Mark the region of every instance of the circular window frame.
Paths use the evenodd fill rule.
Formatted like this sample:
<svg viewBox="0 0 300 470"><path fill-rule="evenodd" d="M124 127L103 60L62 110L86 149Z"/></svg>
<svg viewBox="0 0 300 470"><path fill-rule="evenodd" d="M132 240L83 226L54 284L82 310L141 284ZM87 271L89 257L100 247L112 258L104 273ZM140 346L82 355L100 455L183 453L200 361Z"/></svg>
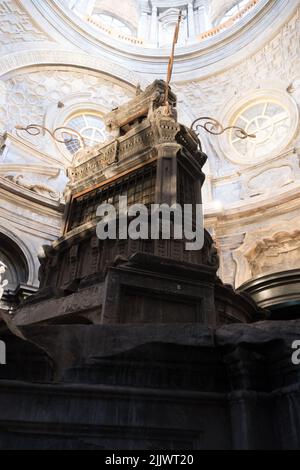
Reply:
<svg viewBox="0 0 300 470"><path fill-rule="evenodd" d="M289 96L287 92L279 91L281 90L264 89L249 94L239 101L230 104L220 117L220 122L229 126L233 126L237 120L239 115L245 110L259 102L273 102L287 110L290 116L291 125L285 139L274 149L273 149L261 156L250 159L243 156L236 150L232 144L231 137L231 131L227 131L223 134L219 136L218 141L219 146L227 159L233 163L246 166L258 164L276 158L282 154L284 150L288 148L296 133L299 125L299 113L297 105L293 98Z"/></svg>
<svg viewBox="0 0 300 470"><path fill-rule="evenodd" d="M105 124L103 118L104 114L100 112L95 110L81 109L82 110L77 110L77 112L75 112L68 116L64 123L64 127L67 129L68 128L72 129L72 126L69 125L72 120L78 117L83 116L93 116L97 118L103 122L105 128ZM62 144L69 153L71 157L74 157L76 154L81 148L79 148L76 152L72 153L68 148L66 144L62 143ZM75 132L79 132L83 140L90 140L89 138L84 135L81 134L83 132L76 131L76 129L74 129ZM99 144L100 145L106 141L104 139L103 142L95 142L95 145ZM84 130L88 129L90 127L85 127ZM87 146L87 148L92 148L92 146Z"/></svg>
<svg viewBox="0 0 300 470"><path fill-rule="evenodd" d="M92 103L90 95L84 94L77 95L64 100L64 107L57 113L57 105L51 106L48 110L45 121L45 126L52 130L66 126L67 124L74 116L82 114L94 114L102 118L110 111L109 109L96 103ZM77 154L71 154L64 143L53 141L54 146L63 157L68 165L73 162L74 156Z"/></svg>

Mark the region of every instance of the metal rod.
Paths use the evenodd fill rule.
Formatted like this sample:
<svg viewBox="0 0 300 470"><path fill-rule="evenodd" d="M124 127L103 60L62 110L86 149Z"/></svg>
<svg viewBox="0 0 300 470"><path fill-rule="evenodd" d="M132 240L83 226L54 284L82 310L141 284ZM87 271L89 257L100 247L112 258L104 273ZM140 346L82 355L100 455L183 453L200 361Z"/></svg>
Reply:
<svg viewBox="0 0 300 470"><path fill-rule="evenodd" d="M237 126L229 126L225 127L217 120L213 118L209 117L200 117L195 120L191 125L191 129L197 132L201 128L207 132L213 135L220 135L229 130L235 130L235 134L237 138L241 139L252 138L256 138L256 135L247 133L244 129ZM207 121L203 124L199 124L200 121Z"/></svg>
<svg viewBox="0 0 300 470"><path fill-rule="evenodd" d="M180 11L177 23L175 30L174 35L171 54L168 65L167 79L166 82L165 101L165 105L168 106L169 90L169 86L171 81L173 69L175 52L175 47L178 41L180 28L180 24L182 19L182 12Z"/></svg>
<svg viewBox="0 0 300 470"><path fill-rule="evenodd" d="M76 136L80 142L82 148L86 147L84 140L81 134L77 131L71 128L67 127L59 127L51 131L44 126L36 124L31 124L25 127L16 124L15 128L18 130L27 132L30 136L36 136L40 135L43 131L49 134L53 140L59 143L67 144L76 139L72 136L68 139L63 139L63 140L55 135L59 132L68 134L72 134Z"/></svg>

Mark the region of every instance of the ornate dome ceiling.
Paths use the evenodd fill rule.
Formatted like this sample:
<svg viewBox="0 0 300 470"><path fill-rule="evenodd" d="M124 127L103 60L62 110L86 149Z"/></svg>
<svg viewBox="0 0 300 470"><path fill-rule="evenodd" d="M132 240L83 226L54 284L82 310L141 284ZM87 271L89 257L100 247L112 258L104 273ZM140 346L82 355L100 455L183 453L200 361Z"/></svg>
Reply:
<svg viewBox="0 0 300 470"><path fill-rule="evenodd" d="M213 0L130 0L123 2L104 0L62 0L65 6L94 28L121 41L129 43L142 47L164 47L172 42L174 29L180 10L182 14L182 21L179 39L179 46L186 47L211 38L231 28L244 18L256 7L260 0L229 0L225 1Z"/></svg>

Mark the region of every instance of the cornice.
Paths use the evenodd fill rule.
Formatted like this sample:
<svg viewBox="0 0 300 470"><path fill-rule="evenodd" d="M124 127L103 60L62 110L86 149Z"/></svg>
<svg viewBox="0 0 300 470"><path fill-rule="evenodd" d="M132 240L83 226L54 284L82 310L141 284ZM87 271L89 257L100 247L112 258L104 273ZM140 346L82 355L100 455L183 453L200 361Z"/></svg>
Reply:
<svg viewBox="0 0 300 470"><path fill-rule="evenodd" d="M59 213L63 213L65 207L63 203L48 198L44 196L38 194L12 182L7 179L0 176L0 189L2 193L2 198L5 199L5 193L2 191L7 191L7 192L20 197L38 205L38 207L43 207L43 206L58 212Z"/></svg>
<svg viewBox="0 0 300 470"><path fill-rule="evenodd" d="M17 70L26 68L34 65L39 66L43 65L70 66L92 70L117 79L129 86L135 87L139 84L144 88L148 86L150 82L148 79L121 65L115 65L112 61L83 52L70 49L62 49L54 46L51 48L20 51L8 54L0 58L0 78L5 79L8 74Z"/></svg>
<svg viewBox="0 0 300 470"><path fill-rule="evenodd" d="M59 175L60 170L63 170L63 168L59 169L55 167L46 166L42 165L37 165L25 163L23 165L22 163L14 164L8 163L10 164L1 163L0 168L0 176L4 174L6 174L10 172L17 172L22 173L22 171L26 172L30 172L32 174L38 174L38 175L42 173L43 175L51 177L55 177Z"/></svg>
<svg viewBox="0 0 300 470"><path fill-rule="evenodd" d="M2 232L4 228L12 230L16 233L26 233L31 235L35 238L38 237L42 239L48 238L50 240L55 241L61 232L62 215L59 219L50 216L48 223L42 223L31 218L16 214L15 213L12 220L12 212L7 209L0 208L0 215L2 220L1 229ZM40 216L45 216L42 212ZM11 238L11 234L7 234L10 238Z"/></svg>
<svg viewBox="0 0 300 470"><path fill-rule="evenodd" d="M300 207L300 200L299 196L300 192L300 183L295 183L290 185L290 189L283 188L271 197L269 196L259 196L248 201L243 201L233 204L222 209L216 209L209 205L204 206L204 214L207 226L218 224L218 231L225 227L228 228L232 227L233 228L238 224L244 226L260 219L266 220L266 216L270 219L295 211L299 211Z"/></svg>
<svg viewBox="0 0 300 470"><path fill-rule="evenodd" d="M50 155L43 152L36 148L28 142L8 132L5 135L5 139L3 143L7 148L14 146L24 152L29 154L37 159L41 161L41 168L43 168L43 162L46 166L51 165L51 166L55 165L55 172L59 168L63 169L70 165L70 161L62 158L60 155L56 157L57 156Z"/></svg>

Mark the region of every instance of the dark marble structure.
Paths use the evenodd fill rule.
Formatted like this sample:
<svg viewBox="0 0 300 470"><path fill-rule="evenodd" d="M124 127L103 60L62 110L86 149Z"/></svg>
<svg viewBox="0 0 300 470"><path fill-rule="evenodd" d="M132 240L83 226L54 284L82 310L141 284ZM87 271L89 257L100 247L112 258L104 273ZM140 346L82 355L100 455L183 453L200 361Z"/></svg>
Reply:
<svg viewBox="0 0 300 470"><path fill-rule="evenodd" d="M169 450L295 448L300 447L300 366L292 363L292 344L299 337L300 321L267 322L268 312L259 308L246 293L239 294L218 279L218 256L210 234L205 232L203 249L196 251L186 251L185 240L99 240L96 234L96 209L103 201L116 204L119 195L127 195L129 204L177 203L194 205L201 202L202 170L206 157L195 134L176 121L176 98L170 91L168 107L164 102L164 82L157 81L132 101L107 115L107 126L116 137L100 147L78 153L71 170L64 236L50 247L45 247L45 256L41 261L39 292L26 300L12 316L2 313L0 337L7 344L7 365L0 367L0 448L117 449Z"/></svg>

